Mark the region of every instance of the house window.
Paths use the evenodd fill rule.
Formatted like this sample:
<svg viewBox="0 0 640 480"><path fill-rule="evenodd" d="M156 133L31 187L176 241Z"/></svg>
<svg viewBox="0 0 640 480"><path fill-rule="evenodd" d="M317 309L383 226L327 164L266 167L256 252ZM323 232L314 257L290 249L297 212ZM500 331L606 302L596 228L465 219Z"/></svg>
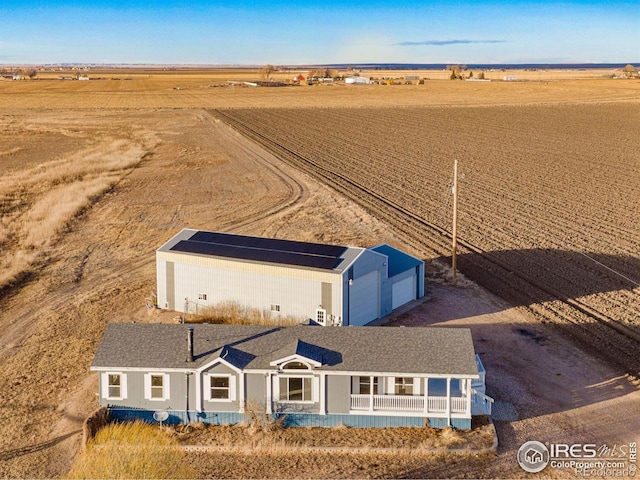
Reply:
<svg viewBox="0 0 640 480"><path fill-rule="evenodd" d="M447 396L447 380L444 378L429 378L428 381L428 396Z"/></svg>
<svg viewBox="0 0 640 480"><path fill-rule="evenodd" d="M304 363L296 361L291 361L293 362L289 362L282 367L283 369L287 369L287 370L291 369L296 370L307 370L310 368Z"/></svg>
<svg viewBox="0 0 640 480"><path fill-rule="evenodd" d="M365 376L361 376L359 379L359 394L371 394L371 377ZM378 378L373 376L373 394L376 395L378 394Z"/></svg>
<svg viewBox="0 0 640 480"><path fill-rule="evenodd" d="M122 393L121 375L119 374L108 374L108 398L122 398L121 391Z"/></svg>
<svg viewBox="0 0 640 480"><path fill-rule="evenodd" d="M395 377L395 395L413 395L413 378L409 377Z"/></svg>
<svg viewBox="0 0 640 480"><path fill-rule="evenodd" d="M206 301L207 299L207 294L205 293L199 293L198 295L198 299L201 300L202 300Z"/></svg>
<svg viewBox="0 0 640 480"><path fill-rule="evenodd" d="M312 401L312 393L311 391L312 377L279 377L279 389L280 393L279 398L280 401L296 402L308 402Z"/></svg>
<svg viewBox="0 0 640 480"><path fill-rule="evenodd" d="M280 312L280 305L276 304L271 304L271 311L276 312Z"/></svg>
<svg viewBox="0 0 640 480"><path fill-rule="evenodd" d="M164 399L164 375L151 375L150 380L150 399Z"/></svg>
<svg viewBox="0 0 640 480"><path fill-rule="evenodd" d="M316 322L321 325L326 325L326 310L324 309L319 308L317 309L316 310Z"/></svg>
<svg viewBox="0 0 640 480"><path fill-rule="evenodd" d="M166 400L169 398L170 384L170 378L168 374L158 373L147 373L144 377L144 386L145 398L151 400Z"/></svg>
<svg viewBox="0 0 640 480"><path fill-rule="evenodd" d="M213 400L230 400L230 377L222 377L210 376L210 398Z"/></svg>

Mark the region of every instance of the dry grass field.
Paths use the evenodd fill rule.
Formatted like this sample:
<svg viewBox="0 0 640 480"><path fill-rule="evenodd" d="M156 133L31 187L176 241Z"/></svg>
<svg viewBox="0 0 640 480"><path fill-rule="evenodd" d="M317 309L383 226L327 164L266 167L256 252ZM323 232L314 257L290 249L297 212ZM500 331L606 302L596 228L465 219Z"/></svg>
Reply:
<svg viewBox="0 0 640 480"><path fill-rule="evenodd" d="M347 87L341 86L258 88L219 86L229 79L253 79L253 72L109 72L99 72L110 79L85 82L49 80L0 82L0 264L0 477L60 477L70 469L78 449L80 423L96 406L97 379L87 370L106 324L115 321L172 321L172 317L147 310L146 303L155 286L154 249L183 227L199 228L358 245L386 242L405 247L431 261L445 256L441 241L407 228L384 205L348 198L326 185L312 168L292 168L292 163L226 126L210 110L217 109L318 161L322 160L344 176L368 183L372 165L384 171L366 187L446 229L447 189L453 157L462 161L461 236L559 289L568 284L567 297L578 299L614 320L635 329L638 307L638 186L640 159L637 147L640 104L640 82L591 78L479 83L432 80L423 85ZM499 350L502 329L511 336L517 323L550 339L544 345L524 339L513 344L532 358L545 354L550 368L565 379L562 401L552 400L554 383L527 390L526 419L498 424L503 443L497 461L494 457L446 459L411 457L402 463L383 462L376 455L283 457L238 455L225 457L226 465L251 462L262 477L377 477L518 476L511 456L528 431L552 430L565 441L575 430L584 438L601 434L629 441L628 432L637 431L637 387L617 369L595 359L588 348L577 353L567 337L539 323L563 317L565 308L544 291L520 298L510 281L502 291L518 308L507 305L487 313L486 335ZM536 366L488 353L489 387L515 403L519 397L497 378L516 378ZM193 455L195 469L213 476L231 476L215 455ZM608 412L609 429L591 430L594 411L588 405L598 405ZM460 262L471 278L486 280L471 254L464 254ZM583 372L567 359L584 357L591 367ZM449 309L443 320L472 317ZM535 408L535 394L545 395L544 410ZM466 295L473 290L453 289L453 295ZM573 408L574 394L583 399Z"/></svg>

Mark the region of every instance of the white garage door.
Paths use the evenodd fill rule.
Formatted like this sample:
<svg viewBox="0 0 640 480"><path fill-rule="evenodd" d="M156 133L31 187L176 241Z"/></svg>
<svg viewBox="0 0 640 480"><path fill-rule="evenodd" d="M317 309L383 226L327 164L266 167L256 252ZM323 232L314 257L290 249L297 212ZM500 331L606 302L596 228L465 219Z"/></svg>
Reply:
<svg viewBox="0 0 640 480"><path fill-rule="evenodd" d="M416 276L412 274L412 276L402 280L392 285L392 310L402 305L416 299Z"/></svg>
<svg viewBox="0 0 640 480"><path fill-rule="evenodd" d="M378 318L378 298L379 294L378 281L378 271L374 271L353 280L353 285L349 285L349 325L363 325Z"/></svg>

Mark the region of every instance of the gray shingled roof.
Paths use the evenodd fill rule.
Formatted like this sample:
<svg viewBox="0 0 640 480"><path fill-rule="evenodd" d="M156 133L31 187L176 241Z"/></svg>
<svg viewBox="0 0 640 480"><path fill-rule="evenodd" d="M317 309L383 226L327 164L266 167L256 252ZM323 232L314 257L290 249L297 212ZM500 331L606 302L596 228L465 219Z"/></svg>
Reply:
<svg viewBox="0 0 640 480"><path fill-rule="evenodd" d="M194 325L194 363L187 362L187 325L163 324L109 324L91 367L106 368L194 369L221 357L242 369L273 369L269 362L296 353L307 354L315 360L323 361L320 370L472 375L478 374L471 332L466 328L416 327L326 327L307 326L281 327L238 325Z"/></svg>

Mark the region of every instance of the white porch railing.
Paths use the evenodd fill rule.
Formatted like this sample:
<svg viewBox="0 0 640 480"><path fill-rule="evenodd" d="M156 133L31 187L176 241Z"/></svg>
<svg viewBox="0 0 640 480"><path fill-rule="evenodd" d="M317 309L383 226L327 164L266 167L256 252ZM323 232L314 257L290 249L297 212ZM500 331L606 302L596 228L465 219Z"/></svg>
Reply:
<svg viewBox="0 0 640 480"><path fill-rule="evenodd" d="M427 397L428 401L428 411L436 413L442 413L446 412L447 401L447 397L443 397L439 396L435 397L431 396Z"/></svg>
<svg viewBox="0 0 640 480"><path fill-rule="evenodd" d="M391 395L381 395L351 394L351 410L379 411L414 412L437 413L445 413L447 410L447 397L437 396L431 396L427 397L421 396ZM451 413L465 413L468 397L451 397ZM427 400L427 408L425 411L425 397ZM373 399L373 407L371 404Z"/></svg>
<svg viewBox="0 0 640 480"><path fill-rule="evenodd" d="M472 389L472 415L491 415L492 406L494 399L482 393Z"/></svg>
<svg viewBox="0 0 640 480"><path fill-rule="evenodd" d="M394 411L422 411L424 408L424 397L420 396L394 395L381 395L353 394L351 397L351 410L371 410L371 401L373 398L373 410Z"/></svg>

